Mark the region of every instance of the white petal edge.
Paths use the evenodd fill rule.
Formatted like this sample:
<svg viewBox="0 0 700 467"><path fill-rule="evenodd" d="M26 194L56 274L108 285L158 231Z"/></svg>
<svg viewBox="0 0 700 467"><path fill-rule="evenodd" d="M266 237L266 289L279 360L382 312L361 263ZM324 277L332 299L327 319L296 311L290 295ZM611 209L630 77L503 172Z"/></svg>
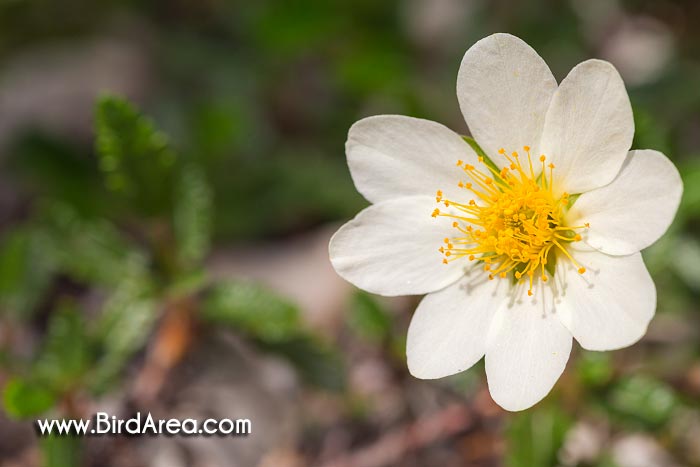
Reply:
<svg viewBox="0 0 700 467"><path fill-rule="evenodd" d="M499 308L492 323L485 357L487 379L491 395L498 405L509 411L517 411L529 408L545 397L550 391L564 370L569 357L572 345L572 336L557 317L551 287L540 283L534 290L534 294L531 298L525 294L513 303L506 303Z"/></svg>
<svg viewBox="0 0 700 467"><path fill-rule="evenodd" d="M473 274L473 278L466 278L440 291L427 295L420 303L413 316L408 330L407 343L407 360L410 373L417 378L426 379L440 378L461 372L471 367L484 356L489 328L498 303L506 300L507 284L502 281L489 281L484 274Z"/></svg>
<svg viewBox="0 0 700 467"><path fill-rule="evenodd" d="M656 289L639 253L626 256L609 256L599 252L572 251L574 259L587 270L584 274L579 274L571 262L563 258L559 258L557 266L557 283L561 285L558 308L558 316L562 322L570 331L584 349L599 351L612 350L630 346L643 337L656 310Z"/></svg>
<svg viewBox="0 0 700 467"><path fill-rule="evenodd" d="M509 34L497 33L480 40L467 51L462 60L457 79L457 94L461 110L472 135L486 153L500 167L510 163L497 152L502 147L510 153L514 151L522 152L524 146L530 146L533 154L537 154L546 114L558 84L546 63L527 43Z"/></svg>
<svg viewBox="0 0 700 467"><path fill-rule="evenodd" d="M442 264L442 255L437 251L445 239L454 233L449 220L430 217L436 205L435 198L427 197L408 197L375 204L365 209L338 230L331 239L329 246L329 254L332 265L340 276L363 290L386 296L413 295L429 293L443 288L458 280L463 274L463 265L458 261L448 264Z"/></svg>
<svg viewBox="0 0 700 467"><path fill-rule="evenodd" d="M432 196L439 189L454 188L459 181L462 173L456 166L456 162L461 159L473 165L477 163L477 156L468 144L459 135L443 125L428 120L396 115L380 115L363 119L357 122L350 128L346 145L346 152L348 164L356 188L368 200L373 203L402 197L419 195Z"/></svg>
<svg viewBox="0 0 700 467"><path fill-rule="evenodd" d="M632 142L634 131L632 108L622 79L612 64L599 60L588 60L574 67L560 85L553 98L545 120L540 149L547 157L547 164L553 162L556 166L554 171L555 181L554 187L557 192L580 193L603 186L611 182L619 171Z"/></svg>
<svg viewBox="0 0 700 467"><path fill-rule="evenodd" d="M567 215L566 225L583 225L588 222L591 227L582 231L584 241L590 246L604 253L612 255L628 255L639 251L651 245L667 230L674 218L681 200L683 185L679 172L670 160L660 152L652 150L636 150L630 151L617 177L608 185L583 194L579 197ZM573 243L571 247L576 248L577 243Z"/></svg>

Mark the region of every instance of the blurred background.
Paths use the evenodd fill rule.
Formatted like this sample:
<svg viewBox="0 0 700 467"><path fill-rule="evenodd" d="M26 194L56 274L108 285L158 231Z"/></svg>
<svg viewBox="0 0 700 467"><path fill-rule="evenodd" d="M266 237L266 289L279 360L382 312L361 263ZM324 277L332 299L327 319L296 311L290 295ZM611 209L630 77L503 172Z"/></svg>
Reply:
<svg viewBox="0 0 700 467"><path fill-rule="evenodd" d="M242 1L206 0L92 1L0 0L0 381L4 403L0 415L0 466L160 466L368 467L391 466L700 466L700 316L700 3L694 0L538 0ZM684 200L672 229L644 255L658 288L658 312L645 339L629 349L606 353L584 352L576 345L565 373L546 400L524 413L505 413L489 399L482 363L462 374L433 382L414 379L406 370L404 336L418 297L387 300L355 290L334 274L327 257L328 239L338 226L367 205L353 187L345 161L344 140L354 121L373 114L404 114L438 121L466 135L454 91L461 56L475 41L493 32L510 32L523 38L543 56L559 81L579 62L596 56L613 62L626 81L636 116L635 148L661 149L678 165L685 182ZM38 438L32 424L38 417L87 418L99 410L127 419L139 410L160 418L250 418L254 433L246 437L132 437Z"/></svg>

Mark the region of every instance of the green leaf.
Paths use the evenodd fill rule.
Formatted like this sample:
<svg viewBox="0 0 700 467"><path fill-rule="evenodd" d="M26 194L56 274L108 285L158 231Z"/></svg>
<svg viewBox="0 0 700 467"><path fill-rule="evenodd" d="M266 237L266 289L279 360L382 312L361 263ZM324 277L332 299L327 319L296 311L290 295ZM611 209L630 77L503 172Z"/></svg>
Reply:
<svg viewBox="0 0 700 467"><path fill-rule="evenodd" d="M684 189L678 216L682 222L689 218L697 218L700 214L700 163L695 162L683 165L679 168L683 181Z"/></svg>
<svg viewBox="0 0 700 467"><path fill-rule="evenodd" d="M508 446L505 465L512 467L524 467L557 465L557 454L564 441L567 432L571 425L571 420L559 407L552 405L541 406L513 415L506 431Z"/></svg>
<svg viewBox="0 0 700 467"><path fill-rule="evenodd" d="M317 337L307 334L301 334L282 341L259 342L260 347L267 351L276 353L290 361L295 367L305 381L321 388L333 391L340 391L344 389L346 383L345 379L344 362L338 351Z"/></svg>
<svg viewBox="0 0 700 467"><path fill-rule="evenodd" d="M40 446L42 455L42 467L74 467L83 465L82 458L82 437L74 435L60 436L52 435L41 438Z"/></svg>
<svg viewBox="0 0 700 467"><path fill-rule="evenodd" d="M28 317L42 298L50 283L52 274L55 269L55 263L50 253L49 243L45 235L38 230L28 227L8 232L0 242L0 308L8 311L19 317Z"/></svg>
<svg viewBox="0 0 700 467"><path fill-rule="evenodd" d="M669 266L683 281L689 287L696 292L700 291L700 242L692 236L680 235L675 240L669 256Z"/></svg>
<svg viewBox="0 0 700 467"><path fill-rule="evenodd" d="M604 352L582 351L581 355L577 362L577 366L578 374L583 383L594 387L604 385L610 381L613 376L613 368L611 364L611 359L609 354Z"/></svg>
<svg viewBox="0 0 700 467"><path fill-rule="evenodd" d="M55 402L55 394L47 387L41 383L14 378L5 385L3 397L3 401L6 412L13 417L18 418L24 418L34 416L45 412L51 408Z"/></svg>
<svg viewBox="0 0 700 467"><path fill-rule="evenodd" d="M262 349L276 353L289 360L297 369L307 382L331 390L341 390L345 384L342 360L339 354L330 346L321 340L307 333L301 326L298 308L290 302L262 286L248 282L228 282L216 284L204 298L201 311L202 318L209 322L224 324L249 335Z"/></svg>
<svg viewBox="0 0 700 467"><path fill-rule="evenodd" d="M209 246L212 217L212 195L203 173L197 166L189 165L182 170L177 188L173 222L180 265L188 269L197 266L207 254Z"/></svg>
<svg viewBox="0 0 700 467"><path fill-rule="evenodd" d="M152 330L158 315L156 305L149 287L137 278L127 278L120 285L115 292L104 304L95 334L97 350L97 356L93 371L90 375L88 383L93 390L98 393L104 392L115 380L131 357L144 346Z"/></svg>
<svg viewBox="0 0 700 467"><path fill-rule="evenodd" d="M97 151L100 157L100 167L105 177L106 184L108 189L128 201L130 206L146 215L153 216L170 211L173 205L173 192L172 188L175 184L175 154L170 148L166 135L156 129L152 121L143 116L132 104L118 97L107 96L100 99L97 104L96 117Z"/></svg>
<svg viewBox="0 0 700 467"><path fill-rule="evenodd" d="M60 204L47 205L45 216L48 237L51 243L51 253L55 258L59 268L76 279L86 283L113 286L119 283L126 277L144 275L146 270L146 256L124 239L114 226L105 220L88 220L80 218L71 207Z"/></svg>
<svg viewBox="0 0 700 467"><path fill-rule="evenodd" d="M608 399L612 412L618 415L622 420L634 425L642 425L648 428L656 428L663 424L670 419L679 402L672 388L662 382L647 376L637 375L623 380L613 388Z"/></svg>
<svg viewBox="0 0 700 467"><path fill-rule="evenodd" d="M50 316L49 326L44 340L42 349L33 368L33 377L45 383L58 392L66 391L77 385L89 367L92 360L90 344L85 323L83 317L75 307L69 302L63 302Z"/></svg>
<svg viewBox="0 0 700 467"><path fill-rule="evenodd" d="M279 342L297 334L300 328L299 312L296 306L277 294L260 285L248 282L227 282L218 284L209 291L203 303L202 316L207 321L228 325L265 342Z"/></svg>
<svg viewBox="0 0 700 467"><path fill-rule="evenodd" d="M390 317L384 308L375 297L365 292L357 290L352 298L351 313L349 320L350 326L360 335L368 339L375 341L381 341L389 334L392 322Z"/></svg>

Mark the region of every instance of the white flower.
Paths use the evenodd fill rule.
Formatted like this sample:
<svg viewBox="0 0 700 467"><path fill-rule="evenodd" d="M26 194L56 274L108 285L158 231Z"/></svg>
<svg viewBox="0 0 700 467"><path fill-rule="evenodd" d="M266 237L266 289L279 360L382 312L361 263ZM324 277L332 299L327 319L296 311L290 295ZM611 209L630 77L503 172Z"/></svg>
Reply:
<svg viewBox="0 0 700 467"><path fill-rule="evenodd" d="M428 294L417 308L407 335L408 370L416 377L432 380L466 370L484 356L487 378L492 398L506 410L524 410L544 398L564 370L574 338L587 350L611 350L631 345L644 335L656 308L656 290L639 252L657 240L670 225L680 201L683 185L675 167L660 151L630 150L634 129L631 106L622 80L612 64L594 59L577 65L559 86L542 58L523 41L509 34L495 34L476 43L464 56L457 79L458 101L472 135L495 166L480 158L462 137L436 122L401 116L374 116L353 124L346 145L348 164L357 189L373 204L342 227L330 241L330 258L337 273L358 287L382 295Z"/></svg>

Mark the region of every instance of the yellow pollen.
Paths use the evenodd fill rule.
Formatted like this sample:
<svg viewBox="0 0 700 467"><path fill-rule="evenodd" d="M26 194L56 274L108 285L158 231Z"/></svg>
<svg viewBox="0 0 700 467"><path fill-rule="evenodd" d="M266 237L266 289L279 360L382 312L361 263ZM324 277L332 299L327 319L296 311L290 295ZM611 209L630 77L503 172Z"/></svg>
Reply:
<svg viewBox="0 0 700 467"><path fill-rule="evenodd" d="M518 152L514 151L509 155L503 147L497 151L507 159L508 165L499 171L479 156L478 161L483 167L478 168L461 160L456 163L471 181L459 182L458 187L472 193L466 202L444 199L442 190L436 191L436 200L454 208L450 213L434 209L432 217L450 217L456 236L444 239L445 246L440 248L444 264L461 258L480 261L489 279L514 277L515 281L525 281L528 286L528 295L533 296L533 287L537 280L548 282L551 276L546 273L556 255L571 262L581 275L587 271L571 257L567 247L569 243L582 240L577 230L591 227L587 223L582 226L564 226L564 217L569 204L569 196L566 192L556 199L553 190L555 164L545 165L546 158L544 154L539 157L541 173L535 174L529 146L523 146L528 160L521 163Z"/></svg>

